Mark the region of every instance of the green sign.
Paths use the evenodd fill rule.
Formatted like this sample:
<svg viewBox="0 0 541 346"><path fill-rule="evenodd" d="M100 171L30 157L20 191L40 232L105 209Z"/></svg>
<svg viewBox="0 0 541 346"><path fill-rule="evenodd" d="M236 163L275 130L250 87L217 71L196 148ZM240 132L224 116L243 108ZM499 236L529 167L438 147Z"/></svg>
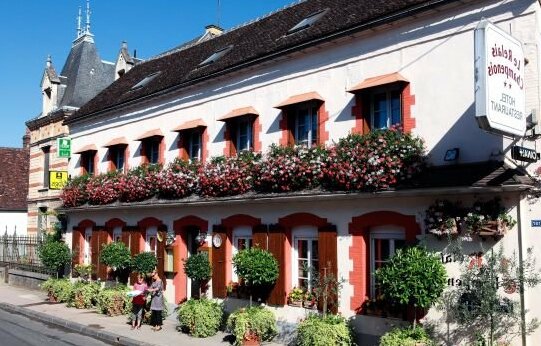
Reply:
<svg viewBox="0 0 541 346"><path fill-rule="evenodd" d="M70 158L71 154L71 139L66 137L67 138L58 138L57 141L57 156L60 158Z"/></svg>
<svg viewBox="0 0 541 346"><path fill-rule="evenodd" d="M58 190L62 189L67 182L68 180L68 172L66 171L50 171L49 174L49 188L52 190Z"/></svg>

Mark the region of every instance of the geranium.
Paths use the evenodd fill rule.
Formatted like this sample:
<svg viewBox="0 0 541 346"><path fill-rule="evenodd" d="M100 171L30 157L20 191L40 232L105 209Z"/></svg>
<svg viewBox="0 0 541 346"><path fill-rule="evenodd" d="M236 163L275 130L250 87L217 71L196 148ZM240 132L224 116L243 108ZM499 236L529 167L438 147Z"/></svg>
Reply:
<svg viewBox="0 0 541 346"><path fill-rule="evenodd" d="M278 146L273 144L262 161L255 165L255 173L257 177L254 183L254 188L259 192L283 192L296 191L313 188L319 185L319 181L323 174L322 168L327 154L326 149L319 147L313 147L309 148L304 146L284 147Z"/></svg>
<svg viewBox="0 0 541 346"><path fill-rule="evenodd" d="M458 234L457 223L462 217L462 210L458 203L453 203L446 200L436 200L435 203L429 206L425 213L425 225L428 232L440 236L444 234L452 235L453 234Z"/></svg>
<svg viewBox="0 0 541 346"><path fill-rule="evenodd" d="M142 201L150 198L156 194L157 190L157 174L161 169L161 165L146 165L146 164L137 167L129 171L127 175L122 175L119 180L120 197L120 201L125 202L129 202Z"/></svg>
<svg viewBox="0 0 541 346"><path fill-rule="evenodd" d="M253 168L256 163L260 161L261 155L245 151L234 157L215 157L200 170L199 177L199 192L201 196L208 197L217 197L238 195L246 193L253 188Z"/></svg>
<svg viewBox="0 0 541 346"><path fill-rule="evenodd" d="M470 231L484 235L502 235L506 229L513 228L516 222L506 211L499 198L495 198L488 201L476 201L471 209L468 210L464 218L466 226Z"/></svg>
<svg viewBox="0 0 541 346"><path fill-rule="evenodd" d="M120 182L120 174L118 171L115 171L91 177L87 183L86 189L88 196L88 200L89 204L96 205L100 205L112 203L118 199L120 195L119 180Z"/></svg>
<svg viewBox="0 0 541 346"><path fill-rule="evenodd" d="M179 159L175 159L172 163L170 163L166 169L156 174L156 185L158 196L159 198L172 199L179 199L184 198L192 194L196 191L197 183L197 175L200 165L196 162L190 162Z"/></svg>
<svg viewBox="0 0 541 346"><path fill-rule="evenodd" d="M80 206L87 202L87 195L86 184L91 177L88 175L81 175L83 176L76 177L70 180L63 189L60 197L63 203L63 207L69 207L67 208Z"/></svg>

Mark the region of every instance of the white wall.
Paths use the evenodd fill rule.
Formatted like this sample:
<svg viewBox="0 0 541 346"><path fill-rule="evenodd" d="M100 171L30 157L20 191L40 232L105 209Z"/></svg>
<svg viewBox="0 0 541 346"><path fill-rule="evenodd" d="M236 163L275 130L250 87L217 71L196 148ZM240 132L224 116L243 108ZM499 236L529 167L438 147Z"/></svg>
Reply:
<svg viewBox="0 0 541 346"><path fill-rule="evenodd" d="M12 235L16 231L17 235L27 235L27 211L0 211L0 236L5 234L6 230L8 235Z"/></svg>

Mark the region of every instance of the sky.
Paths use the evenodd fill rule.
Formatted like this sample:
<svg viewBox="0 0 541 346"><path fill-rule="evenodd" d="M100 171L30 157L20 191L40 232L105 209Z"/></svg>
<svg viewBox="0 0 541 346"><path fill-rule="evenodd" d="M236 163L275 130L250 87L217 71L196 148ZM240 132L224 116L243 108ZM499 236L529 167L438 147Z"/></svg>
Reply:
<svg viewBox="0 0 541 346"><path fill-rule="evenodd" d="M76 19L79 6L83 8L83 25L85 20L86 0L20 0L18 1L0 1L0 65L2 69L0 80L0 147L22 147L22 138L25 133L25 122L37 116L41 111L42 101L40 85L47 57L50 53L55 70L60 72L76 35ZM108 0L90 0L91 12L91 31L94 35L95 43L102 60L115 62L122 41L127 41L130 52L137 49L137 57L145 59L177 46L202 34L206 25L218 23L223 29L229 29L265 15L291 3L295 0L200 0L196 1L184 0L136 0L130 1Z"/></svg>

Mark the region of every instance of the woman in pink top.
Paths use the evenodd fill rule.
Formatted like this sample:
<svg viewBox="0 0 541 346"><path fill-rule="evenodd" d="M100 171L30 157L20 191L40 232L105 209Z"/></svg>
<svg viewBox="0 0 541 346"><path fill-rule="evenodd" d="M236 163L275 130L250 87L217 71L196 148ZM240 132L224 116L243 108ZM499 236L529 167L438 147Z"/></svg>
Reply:
<svg viewBox="0 0 541 346"><path fill-rule="evenodd" d="M146 302L145 295L147 291L148 287L146 283L145 283L141 274L138 274L137 281L134 285L132 289L141 291L142 293L138 295L133 297L132 304L133 305L132 310L132 325L131 329L136 329L134 328L140 329L142 321L143 316L143 312Z"/></svg>

